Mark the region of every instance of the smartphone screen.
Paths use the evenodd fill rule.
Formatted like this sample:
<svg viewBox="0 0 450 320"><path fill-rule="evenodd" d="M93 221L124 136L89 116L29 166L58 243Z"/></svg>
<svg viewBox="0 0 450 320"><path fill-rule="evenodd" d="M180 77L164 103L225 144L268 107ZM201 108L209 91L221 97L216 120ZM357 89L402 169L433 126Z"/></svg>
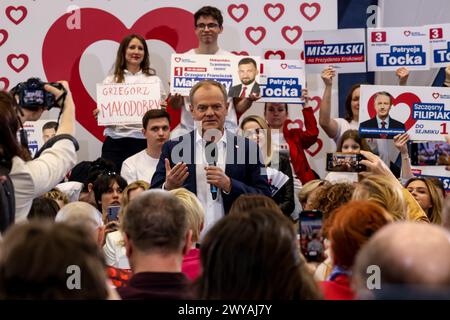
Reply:
<svg viewBox="0 0 450 320"><path fill-rule="evenodd" d="M435 141L431 142L413 142L410 144L411 164L419 166L429 166L450 165L450 145L445 142L438 142Z"/></svg>
<svg viewBox="0 0 450 320"><path fill-rule="evenodd" d="M300 244L302 253L308 262L321 262L325 259L324 250L325 252L324 243L324 239L321 233L322 225L322 212L318 210L306 210L301 212L299 218L299 222Z"/></svg>
<svg viewBox="0 0 450 320"><path fill-rule="evenodd" d="M326 170L332 172L361 172L366 170L366 167L359 162L365 158L360 154L336 153L327 153L326 166Z"/></svg>
<svg viewBox="0 0 450 320"><path fill-rule="evenodd" d="M117 221L118 219L118 214L120 210L120 206L111 206L107 208L107 220L108 222L113 221Z"/></svg>

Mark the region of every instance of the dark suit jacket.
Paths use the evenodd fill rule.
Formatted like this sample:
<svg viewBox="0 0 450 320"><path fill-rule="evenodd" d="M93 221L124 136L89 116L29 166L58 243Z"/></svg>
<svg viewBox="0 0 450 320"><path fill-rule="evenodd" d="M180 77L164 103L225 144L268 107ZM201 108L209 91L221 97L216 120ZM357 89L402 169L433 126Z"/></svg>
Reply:
<svg viewBox="0 0 450 320"><path fill-rule="evenodd" d="M375 117L361 123L359 128L366 128L375 129L379 128L378 125L377 118ZM389 118L389 127L385 128L387 129L401 129L405 132L406 131L405 126L404 124L390 117ZM372 134L362 133L363 137L372 138L380 138L380 134ZM392 134L386 133L390 136L396 135L397 134Z"/></svg>
<svg viewBox="0 0 450 320"><path fill-rule="evenodd" d="M290 218L290 216L295 207L294 196L294 191L293 176L291 166L288 155L281 153L280 152L279 157L278 170L282 172L287 175L289 179L279 190L273 197L273 200L278 204L280 208L287 217Z"/></svg>
<svg viewBox="0 0 450 320"><path fill-rule="evenodd" d="M263 194L269 196L271 195L270 189L266 175L260 170L265 167L261 160L259 147L252 141L248 139L234 134L228 131L225 131L227 135L227 149L225 173L231 180L231 190L229 194L221 193L223 201L225 214L227 213L235 199L242 194ZM163 146L159 162L151 182L152 188L162 188L163 183L165 182L166 174L164 158L169 159L172 168L177 163L182 161L187 164L189 175L182 186L197 195L195 155L195 130L191 132L175 139L167 141Z"/></svg>
<svg viewBox="0 0 450 320"><path fill-rule="evenodd" d="M228 95L230 97L238 98L240 95L242 88L242 84L238 85L237 85L230 88ZM247 96L251 93L254 93L258 95L260 94L260 87L258 83L256 82L255 82L250 93L247 93L246 94Z"/></svg>

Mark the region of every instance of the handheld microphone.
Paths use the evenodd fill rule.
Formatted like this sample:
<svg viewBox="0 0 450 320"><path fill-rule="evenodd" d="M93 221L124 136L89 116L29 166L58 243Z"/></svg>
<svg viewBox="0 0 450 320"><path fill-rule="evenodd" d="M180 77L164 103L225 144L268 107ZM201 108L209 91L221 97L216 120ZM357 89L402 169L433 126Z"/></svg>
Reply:
<svg viewBox="0 0 450 320"><path fill-rule="evenodd" d="M208 165L211 165L216 166L218 156L216 152L217 145L211 141L207 141L205 147L205 155ZM218 188L215 185L211 184L210 185L210 190L213 201L217 199L218 192Z"/></svg>

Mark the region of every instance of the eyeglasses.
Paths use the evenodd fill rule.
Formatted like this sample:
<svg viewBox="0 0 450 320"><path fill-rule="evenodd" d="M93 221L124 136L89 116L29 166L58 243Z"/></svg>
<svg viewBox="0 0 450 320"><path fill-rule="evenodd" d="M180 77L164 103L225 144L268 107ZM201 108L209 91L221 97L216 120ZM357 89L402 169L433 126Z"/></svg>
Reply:
<svg viewBox="0 0 450 320"><path fill-rule="evenodd" d="M196 27L198 29L205 30L207 26L208 29L215 29L219 27L220 26L216 23L210 23L206 24L200 23L201 24L197 24Z"/></svg>

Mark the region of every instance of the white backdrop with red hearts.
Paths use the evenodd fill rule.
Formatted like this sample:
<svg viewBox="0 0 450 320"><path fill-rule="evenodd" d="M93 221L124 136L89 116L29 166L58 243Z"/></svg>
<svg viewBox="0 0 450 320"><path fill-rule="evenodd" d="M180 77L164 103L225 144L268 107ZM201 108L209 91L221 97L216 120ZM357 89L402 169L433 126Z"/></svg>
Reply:
<svg viewBox="0 0 450 320"><path fill-rule="evenodd" d="M0 59L2 67L0 71L0 89L10 88L17 83L31 77L39 77L44 80L53 81L63 78L70 81L77 109L77 137L81 142L80 160L93 159L99 156L101 147L101 129L96 126L91 114L95 104L95 84L101 82L110 70L113 63L119 40L132 31L144 34L150 49L152 65L164 83L168 83L169 72L168 59L173 52L184 52L197 45L193 30L193 13L206 3L200 0L176 1L161 0L157 1L136 0L131 3L120 0L96 1L43 0L37 1L5 1L0 2ZM255 0L239 1L212 3L222 11L224 18L224 31L220 39L220 47L238 54L258 55L267 59L302 59L303 40L302 35L304 30L328 30L337 28L337 0L291 1L263 1ZM313 167L320 173L324 173L324 153L334 147L321 130L321 143L311 147L309 151ZM307 77L310 95L316 98L311 102L315 108L323 89L320 78L316 75ZM300 107L294 105L289 109L292 120L301 119ZM255 104L248 113L262 114L261 104ZM52 111L43 117L54 118L57 111ZM337 102L335 90L333 100ZM337 116L337 109L332 112Z"/></svg>

